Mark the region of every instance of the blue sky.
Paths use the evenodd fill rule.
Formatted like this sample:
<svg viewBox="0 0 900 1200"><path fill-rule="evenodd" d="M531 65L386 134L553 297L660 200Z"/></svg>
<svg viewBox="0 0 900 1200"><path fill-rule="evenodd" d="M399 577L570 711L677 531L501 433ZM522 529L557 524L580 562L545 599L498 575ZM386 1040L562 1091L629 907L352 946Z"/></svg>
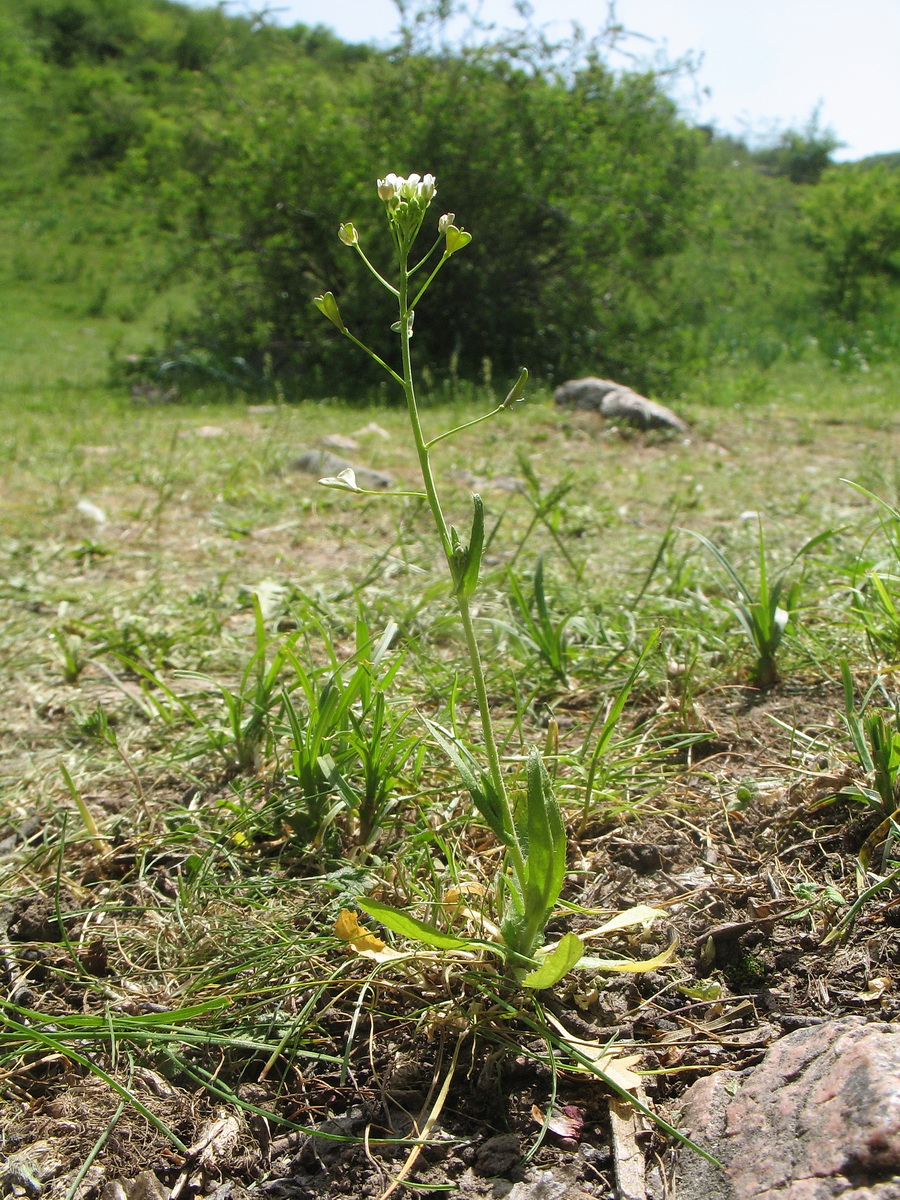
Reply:
<svg viewBox="0 0 900 1200"><path fill-rule="evenodd" d="M722 131L758 135L777 127L802 127L818 106L822 124L831 128L846 145L834 157L846 160L900 148L900 0L619 0L614 9L620 23L644 36L627 43L633 53L648 60L661 51L673 58L690 52L701 61L695 76L676 85L676 97L693 120L715 123ZM269 0L273 17L281 23L326 24L345 39L389 44L398 24L397 8L388 0ZM607 11L606 0L531 0L534 24L550 26L551 33L564 35L576 20L589 35L603 26ZM503 29L522 25L511 0L481 0L480 16ZM262 5L238 0L228 6L230 12L258 11Z"/></svg>

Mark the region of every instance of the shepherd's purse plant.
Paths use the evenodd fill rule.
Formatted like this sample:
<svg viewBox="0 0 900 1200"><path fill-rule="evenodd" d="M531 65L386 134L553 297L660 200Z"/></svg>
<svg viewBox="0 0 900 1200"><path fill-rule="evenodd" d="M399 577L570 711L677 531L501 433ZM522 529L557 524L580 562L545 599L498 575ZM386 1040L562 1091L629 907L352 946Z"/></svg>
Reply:
<svg viewBox="0 0 900 1200"><path fill-rule="evenodd" d="M436 238L426 253L417 259L413 251L438 190L433 175L386 176L376 182L393 249L394 283L378 270L365 253L353 223L342 223L337 236L355 251L378 283L397 301L398 319L392 328L399 338L401 370L397 371L346 327L332 291L315 298L315 304L340 332L373 359L403 391L423 483L423 492L387 494L423 496L427 501L446 564L471 665L473 689L480 717L485 765L478 764L466 747L447 730L429 721L429 731L455 765L481 816L504 848L504 869L498 874L499 902L502 918L497 941L481 943L502 955L510 976L529 987L550 987L582 957L583 945L574 934L567 934L548 954L540 955L545 929L559 896L565 875L566 836L562 814L541 755L534 749L528 758L525 790L513 801L502 768L470 604L478 582L484 543L484 508L480 495L472 495L473 515L468 539L446 520L434 477L430 452L441 441L513 407L522 400L529 373L525 367L504 400L487 414L430 438L425 437L418 407L411 349L416 308L447 261L471 242L473 236L455 223L455 214L446 212L437 222ZM458 939L378 901L363 900L360 906L395 932L441 948L472 946L471 939ZM374 494L359 486L351 469L319 482L327 486L357 494Z"/></svg>

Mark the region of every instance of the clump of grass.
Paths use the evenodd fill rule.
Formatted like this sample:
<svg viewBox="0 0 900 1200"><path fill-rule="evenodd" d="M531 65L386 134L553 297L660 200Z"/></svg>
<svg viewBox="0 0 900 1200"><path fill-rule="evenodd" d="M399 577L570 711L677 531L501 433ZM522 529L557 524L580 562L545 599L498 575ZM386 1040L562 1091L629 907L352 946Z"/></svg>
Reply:
<svg viewBox="0 0 900 1200"><path fill-rule="evenodd" d="M544 559L542 554L538 559L533 576L531 598L527 597L515 572L509 568L507 575L509 591L513 602L519 628L519 636L549 670L563 687L567 687L569 682L569 642L566 630L576 613L571 611L557 618L551 615L546 592L544 573Z"/></svg>
<svg viewBox="0 0 900 1200"><path fill-rule="evenodd" d="M690 531L695 538L711 553L722 568L733 589L733 597L727 602L738 620L745 638L756 655L750 677L752 685L764 690L773 687L780 679L776 656L785 635L795 622L803 590L802 580L796 578L788 585L788 576L795 563L816 547L833 536L833 530L826 530L809 539L793 557L783 571L772 580L761 519L758 523L757 581L756 588L742 576L720 548L704 535Z"/></svg>

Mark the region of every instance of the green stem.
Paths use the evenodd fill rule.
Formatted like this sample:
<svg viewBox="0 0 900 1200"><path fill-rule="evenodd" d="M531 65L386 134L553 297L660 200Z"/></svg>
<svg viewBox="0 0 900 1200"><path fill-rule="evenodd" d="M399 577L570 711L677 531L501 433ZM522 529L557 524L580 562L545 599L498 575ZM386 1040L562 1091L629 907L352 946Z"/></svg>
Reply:
<svg viewBox="0 0 900 1200"><path fill-rule="evenodd" d="M417 264L408 271L409 278L418 271L438 248L445 235L439 234L435 242L429 250Z"/></svg>
<svg viewBox="0 0 900 1200"><path fill-rule="evenodd" d="M401 497L421 499L428 499L426 492L403 490L391 490L387 491L358 488L352 493L358 495L373 496L379 498L392 498Z"/></svg>
<svg viewBox="0 0 900 1200"><path fill-rule="evenodd" d="M452 554L449 531L443 514L436 488L428 454L428 447L425 440L418 411L412 371L408 317L411 307L408 303L408 276L405 257L400 258L399 315L403 377L402 382L406 396L408 411L418 458L428 500L440 538L443 550L449 566Z"/></svg>
<svg viewBox="0 0 900 1200"><path fill-rule="evenodd" d="M503 802L503 822L508 841L508 846L517 878L523 890L525 882L525 859L518 840L507 794L491 719L485 679L467 596L459 594L457 601L471 663L489 770L492 782Z"/></svg>
<svg viewBox="0 0 900 1200"><path fill-rule="evenodd" d="M470 421L449 430L429 440L426 444L426 449L430 450L435 445L441 441L478 424L492 417L504 409L504 405L499 405L494 409Z"/></svg>
<svg viewBox="0 0 900 1200"><path fill-rule="evenodd" d="M525 884L525 858L517 836L511 807L506 789L491 718L485 678L467 597L459 593L457 601L471 665L491 781L502 803L504 830L508 837L508 849L518 884L524 893ZM435 485L429 454L429 445L424 438L416 400L411 361L408 315L411 307L408 303L409 282L406 258L402 254L399 260L400 272L399 287L400 331L404 386L409 416L426 493L448 566L452 575L452 553L451 540ZM421 296L424 286L416 297Z"/></svg>
<svg viewBox="0 0 900 1200"><path fill-rule="evenodd" d="M404 379L386 363L372 350L345 328L343 331L346 337L368 354L373 360L392 376L396 382L405 387Z"/></svg>
<svg viewBox="0 0 900 1200"><path fill-rule="evenodd" d="M541 515L535 510L531 521L519 543L511 559L508 564L508 570L512 570L518 558L520 553L535 527Z"/></svg>
<svg viewBox="0 0 900 1200"><path fill-rule="evenodd" d="M442 266L449 259L450 255L445 252L424 283L417 293L409 308L414 308L418 303Z"/></svg>
<svg viewBox="0 0 900 1200"><path fill-rule="evenodd" d="M367 257L357 241L355 247L360 257L377 281L396 297L398 296L398 290L384 278L372 264Z"/></svg>

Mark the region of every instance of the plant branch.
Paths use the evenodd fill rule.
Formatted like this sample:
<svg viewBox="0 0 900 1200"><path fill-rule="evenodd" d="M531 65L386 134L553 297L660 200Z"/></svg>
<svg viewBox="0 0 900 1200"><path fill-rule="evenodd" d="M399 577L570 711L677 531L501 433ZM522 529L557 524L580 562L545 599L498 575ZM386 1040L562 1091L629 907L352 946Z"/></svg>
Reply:
<svg viewBox="0 0 900 1200"><path fill-rule="evenodd" d="M426 449L429 450L435 445L444 440L456 434L472 427L494 416L499 412L503 411L505 406L501 404L496 407L492 410L472 420L447 431L429 440L426 444Z"/></svg>
<svg viewBox="0 0 900 1200"><path fill-rule="evenodd" d="M439 246L444 239L444 235L439 234L433 245L417 264L412 268L408 272L409 277L416 273L427 261Z"/></svg>
<svg viewBox="0 0 900 1200"><path fill-rule="evenodd" d="M445 262L449 259L450 255L445 252L441 259L436 265L429 276L416 295L410 307L414 309Z"/></svg>
<svg viewBox="0 0 900 1200"><path fill-rule="evenodd" d="M387 280L382 276L369 260L357 240L354 244L359 255L366 266L379 283L389 291L396 298L399 294L396 288Z"/></svg>
<svg viewBox="0 0 900 1200"><path fill-rule="evenodd" d="M403 378L386 363L372 350L361 341L346 328L343 331L346 337L363 350L395 380L401 387L405 386Z"/></svg>

